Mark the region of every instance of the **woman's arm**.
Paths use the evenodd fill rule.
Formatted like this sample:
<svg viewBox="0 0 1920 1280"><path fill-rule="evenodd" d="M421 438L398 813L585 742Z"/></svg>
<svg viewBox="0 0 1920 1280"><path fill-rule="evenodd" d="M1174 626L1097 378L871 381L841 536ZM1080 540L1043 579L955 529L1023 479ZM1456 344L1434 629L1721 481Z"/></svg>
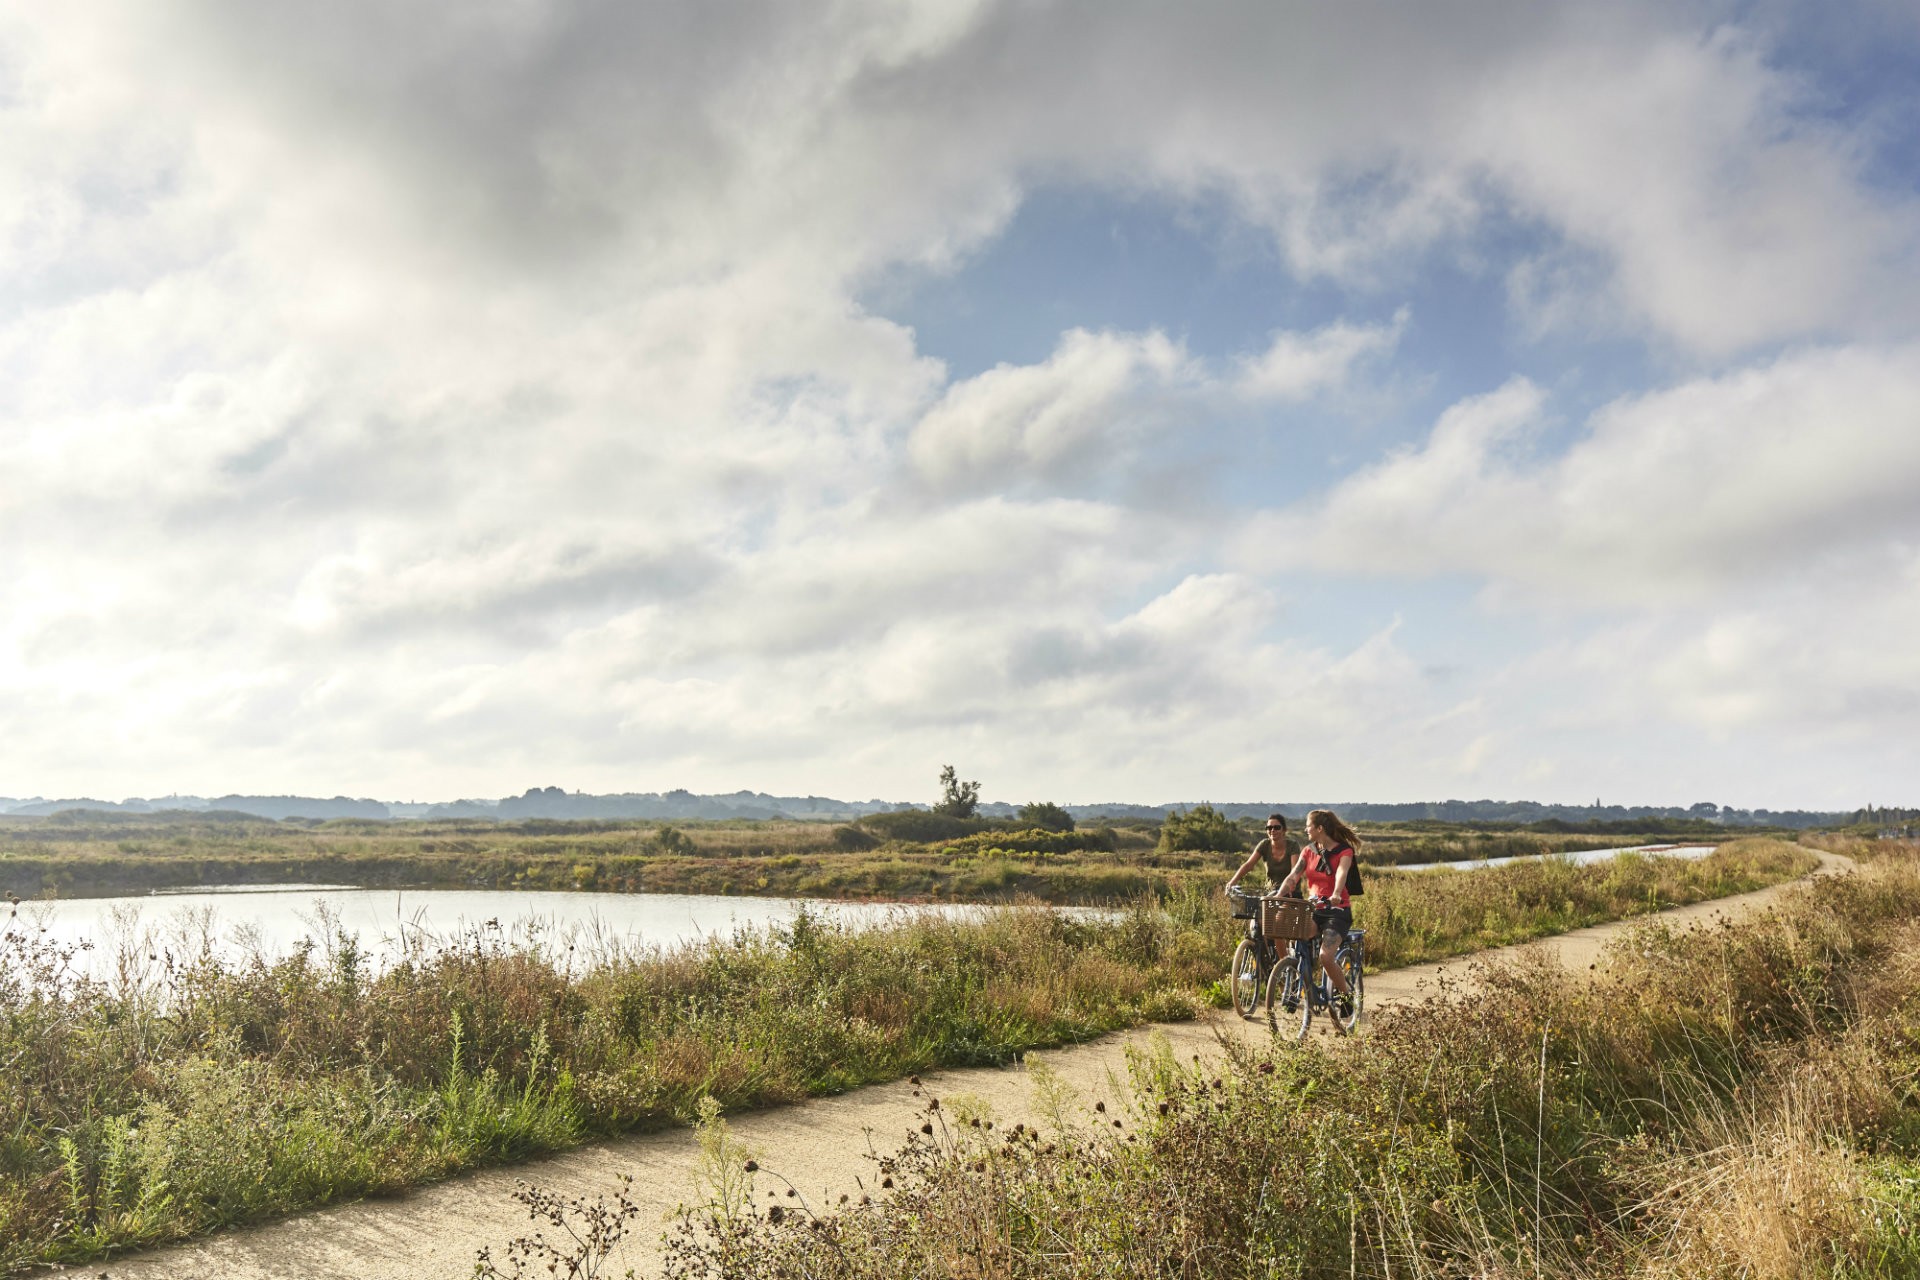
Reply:
<svg viewBox="0 0 1920 1280"><path fill-rule="evenodd" d="M1227 890L1231 890L1256 864L1260 860L1262 848L1268 843L1264 838L1260 843L1256 844L1253 851L1233 874L1225 886Z"/></svg>
<svg viewBox="0 0 1920 1280"><path fill-rule="evenodd" d="M1356 854L1349 848L1336 864L1331 897L1337 903L1341 898L1344 892L1349 870L1353 863Z"/></svg>

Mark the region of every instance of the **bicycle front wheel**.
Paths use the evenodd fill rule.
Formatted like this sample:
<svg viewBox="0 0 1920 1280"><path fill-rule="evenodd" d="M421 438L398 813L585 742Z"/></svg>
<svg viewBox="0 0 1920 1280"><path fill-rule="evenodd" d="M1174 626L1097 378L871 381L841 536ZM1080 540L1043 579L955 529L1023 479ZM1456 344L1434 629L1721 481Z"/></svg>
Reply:
<svg viewBox="0 0 1920 1280"><path fill-rule="evenodd" d="M1333 994L1333 1001L1330 1011L1335 1028L1343 1034L1350 1032L1357 1026L1364 1008L1364 989L1362 965L1358 956L1349 948L1342 948L1336 958L1336 963L1346 980L1351 1004L1350 1011L1343 1016L1337 993Z"/></svg>
<svg viewBox="0 0 1920 1280"><path fill-rule="evenodd" d="M1310 1030L1312 1017L1312 1003L1305 988L1297 956L1289 955L1277 964L1268 978L1266 989L1266 1011L1270 1029L1275 1036L1302 1042Z"/></svg>
<svg viewBox="0 0 1920 1280"><path fill-rule="evenodd" d="M1229 986L1235 1010L1243 1018L1252 1020L1258 1008L1265 976L1258 946L1251 940L1242 940L1234 953L1229 974Z"/></svg>

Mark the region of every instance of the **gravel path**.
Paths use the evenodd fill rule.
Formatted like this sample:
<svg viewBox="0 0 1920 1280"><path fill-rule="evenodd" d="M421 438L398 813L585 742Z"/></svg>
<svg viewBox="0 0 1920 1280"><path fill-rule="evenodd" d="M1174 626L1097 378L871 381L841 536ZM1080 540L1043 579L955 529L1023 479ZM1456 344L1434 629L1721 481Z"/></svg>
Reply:
<svg viewBox="0 0 1920 1280"><path fill-rule="evenodd" d="M114 1280L466 1280L480 1246L501 1247L526 1224L525 1212L509 1198L521 1179L564 1194L593 1196L611 1190L622 1175L632 1175L634 1198L664 1222L676 1205L696 1198L697 1149L691 1132L674 1130L599 1143L549 1159L479 1172L395 1198L340 1205L265 1226L144 1252L78 1270ZM903 1081L733 1118L730 1127L766 1167L788 1178L817 1205L831 1203L842 1191L858 1195L857 1176L871 1179L868 1151L891 1152L918 1122L912 1086ZM1180 1056L1217 1054L1222 1036L1265 1041L1266 1027L1223 1013L1182 1024L1164 1024L1113 1034L1082 1045L1030 1054L1027 1062L1043 1061L1086 1105L1120 1096L1126 1048L1163 1035ZM928 1088L943 1098L970 1097L1004 1122L1034 1119L1029 1072L1022 1066L945 1070L925 1075ZM1416 999L1443 977L1464 981L1472 963L1518 950L1502 950L1368 976L1368 1008ZM1645 916L1526 944L1546 948L1569 968L1592 964L1608 940ZM1658 918L1681 925L1751 912L1797 881L1758 892L1669 910ZM649 1229L607 1274L659 1275L659 1235ZM1820 852L1820 875L1851 869L1849 860Z"/></svg>

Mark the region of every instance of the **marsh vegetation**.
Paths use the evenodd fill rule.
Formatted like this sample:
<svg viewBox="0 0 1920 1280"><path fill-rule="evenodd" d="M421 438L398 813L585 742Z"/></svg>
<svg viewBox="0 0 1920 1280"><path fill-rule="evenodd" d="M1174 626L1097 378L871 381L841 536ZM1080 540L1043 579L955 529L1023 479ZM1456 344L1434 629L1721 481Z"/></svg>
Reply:
<svg viewBox="0 0 1920 1280"><path fill-rule="evenodd" d="M117 815L77 811L40 819L0 819L0 888L23 896L106 896L194 886L325 883L377 888L543 889L937 901L1040 901L1100 905L1212 885L1260 835L1252 820L1231 824L1201 805L1164 823L1135 819L1075 827L1058 806L1035 804L1016 819L993 820L917 810L870 815L853 824L796 821L667 823L651 821L272 821L235 814ZM1363 828L1367 867L1609 848L1660 839L1661 831L1586 833L1491 830L1420 823Z"/></svg>
<svg viewBox="0 0 1920 1280"><path fill-rule="evenodd" d="M669 1258L675 1280L930 1280L965 1277L1181 1276L1196 1280L1570 1277L1595 1280L1746 1276L1764 1280L1920 1275L1920 848L1853 847L1869 869L1792 892L1776 912L1701 933L1650 926L1624 936L1598 974L1571 974L1537 957L1489 968L1472 988L1385 1012L1365 1037L1260 1052L1235 1045L1223 1070L1148 1052L1133 1059L1131 1098L1088 1123L1063 1110L1036 1130L927 1100L922 1135L880 1162L892 1192L851 1206L760 1201L750 1181L686 1217Z"/></svg>
<svg viewBox="0 0 1920 1280"><path fill-rule="evenodd" d="M93 981L16 915L6 933L0 988L0 1266L76 1259L409 1185L639 1127L688 1123L708 1097L731 1110L782 1103L944 1064L1002 1062L1027 1049L1084 1039L1121 1026L1191 1017L1212 998L1235 936L1216 872L1158 898L1145 894L1108 918L1071 918L1038 905L1010 906L973 921L910 916L887 928L852 931L806 916L791 926L664 952L561 953L484 929L428 943L377 971L354 937L318 937L289 955L227 964L207 955L128 956L115 977ZM1469 873L1380 873L1360 906L1384 964L1404 963L1772 883L1805 870L1811 855L1779 842L1754 840L1693 863L1635 856L1583 869L1551 861Z"/></svg>

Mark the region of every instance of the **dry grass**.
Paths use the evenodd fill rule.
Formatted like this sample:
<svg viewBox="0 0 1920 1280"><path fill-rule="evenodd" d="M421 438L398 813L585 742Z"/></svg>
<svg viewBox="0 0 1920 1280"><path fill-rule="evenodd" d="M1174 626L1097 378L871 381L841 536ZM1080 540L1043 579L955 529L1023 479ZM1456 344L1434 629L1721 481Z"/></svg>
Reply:
<svg viewBox="0 0 1920 1280"><path fill-rule="evenodd" d="M1656 927L1635 931L1589 981L1530 957L1483 972L1477 988L1386 1014L1363 1039L1230 1054L1231 1069L1214 1075L1160 1053L1136 1061L1134 1103L1109 1127L1063 1125L1009 1134L958 1124L930 1103L926 1134L882 1166L900 1184L891 1196L863 1206L772 1221L751 1211L688 1220L671 1272L688 1280L856 1280L1150 1276L1252 1280L1256 1277L1586 1280L1843 1280L1920 1275L1920 985L1920 859L1885 856L1867 874L1819 883L1753 924L1683 934Z"/></svg>
<svg viewBox="0 0 1920 1280"><path fill-rule="evenodd" d="M846 1089L938 1064L1002 1063L1023 1049L1083 1039L1120 1026L1192 1016L1198 994L1217 979L1235 935L1215 873L1208 890L1142 900L1110 919L1073 918L1034 906L999 908L967 922L906 914L895 927L856 933L807 917L788 928L671 952L609 953L590 969L531 942L484 930L416 949L377 973L350 938L325 936L301 952L223 967L188 944L157 965L130 951L115 982L86 981L26 929L9 928L0 970L0 1270L32 1261L71 1260L352 1197L401 1189L466 1168L565 1147L595 1133L687 1121L707 1097L737 1109ZM1670 895L1706 896L1743 877L1792 875L1792 853L1768 847L1670 867L1506 869L1450 877L1448 889L1395 896L1390 872L1363 903L1400 905L1400 921L1429 945L1468 950L1484 937L1535 936L1561 923L1650 908ZM1423 900L1442 928L1413 913Z"/></svg>

